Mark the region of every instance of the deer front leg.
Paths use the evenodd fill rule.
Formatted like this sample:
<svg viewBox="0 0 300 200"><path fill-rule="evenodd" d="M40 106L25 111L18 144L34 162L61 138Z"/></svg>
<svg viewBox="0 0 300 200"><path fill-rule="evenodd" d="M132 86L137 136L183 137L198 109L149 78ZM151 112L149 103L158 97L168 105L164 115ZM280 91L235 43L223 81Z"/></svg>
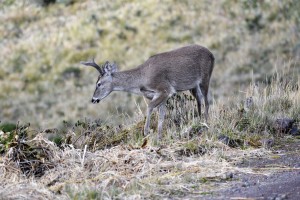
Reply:
<svg viewBox="0 0 300 200"><path fill-rule="evenodd" d="M144 136L148 135L149 134L150 124L151 115L153 110L153 108L149 107L149 106L148 104L147 113L146 120L144 128Z"/></svg>
<svg viewBox="0 0 300 200"><path fill-rule="evenodd" d="M150 124L151 115L154 108L158 106L163 104L164 105L168 97L168 95L169 93L164 92L159 94L154 95L154 97L148 105L147 112L146 120L144 128L144 136L145 136L149 134ZM163 113L165 112L164 109L160 112L163 114L160 114L159 120L160 121L161 121L161 128L159 128L158 132L160 135L160 132L162 128L162 126L164 115ZM159 126L160 122L159 122L158 124Z"/></svg>

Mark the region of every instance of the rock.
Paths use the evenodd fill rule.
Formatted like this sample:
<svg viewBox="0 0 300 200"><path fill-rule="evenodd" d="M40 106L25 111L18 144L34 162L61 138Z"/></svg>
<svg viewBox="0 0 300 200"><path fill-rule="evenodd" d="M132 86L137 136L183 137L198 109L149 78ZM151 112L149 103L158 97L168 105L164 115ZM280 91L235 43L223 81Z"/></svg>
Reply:
<svg viewBox="0 0 300 200"><path fill-rule="evenodd" d="M242 187L249 187L250 185L250 183L248 182L244 182L242 185Z"/></svg>
<svg viewBox="0 0 300 200"><path fill-rule="evenodd" d="M300 130L295 126L293 126L291 130L290 129L289 134L294 135L292 136L296 136L300 135Z"/></svg>
<svg viewBox="0 0 300 200"><path fill-rule="evenodd" d="M243 141L239 139L233 139L225 135L220 135L218 138L218 140L232 148L243 146Z"/></svg>
<svg viewBox="0 0 300 200"><path fill-rule="evenodd" d="M286 194L280 194L282 195L278 195L273 199L278 200L283 200L288 199L288 198Z"/></svg>
<svg viewBox="0 0 300 200"><path fill-rule="evenodd" d="M290 133L288 132L292 129L293 123L294 125L295 120L288 118L284 118L280 119L276 119L274 127L277 133L285 134Z"/></svg>
<svg viewBox="0 0 300 200"><path fill-rule="evenodd" d="M274 139L270 138L266 139L262 139L261 142L262 146L267 149L273 146L274 144Z"/></svg>
<svg viewBox="0 0 300 200"><path fill-rule="evenodd" d="M231 172L226 172L226 173L222 175L222 179L226 180L234 178L233 177L233 173Z"/></svg>
<svg viewBox="0 0 300 200"><path fill-rule="evenodd" d="M218 138L218 140L225 144L228 144L230 140L230 138L229 137L224 135L220 135Z"/></svg>

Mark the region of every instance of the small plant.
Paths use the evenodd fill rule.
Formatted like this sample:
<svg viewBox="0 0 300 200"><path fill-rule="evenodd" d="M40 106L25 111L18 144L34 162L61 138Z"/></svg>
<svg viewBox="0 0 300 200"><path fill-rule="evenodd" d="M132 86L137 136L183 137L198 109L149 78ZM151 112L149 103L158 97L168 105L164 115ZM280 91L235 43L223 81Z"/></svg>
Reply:
<svg viewBox="0 0 300 200"><path fill-rule="evenodd" d="M101 193L98 192L100 191L95 190L91 190L87 188L86 190L79 192L72 189L72 186L68 185L64 188L66 188L66 191L70 199L74 200L87 199L93 200L100 199L101 199Z"/></svg>
<svg viewBox="0 0 300 200"><path fill-rule="evenodd" d="M4 132L9 132L14 131L17 127L17 125L13 123L4 123L0 124L0 130L2 130Z"/></svg>
<svg viewBox="0 0 300 200"><path fill-rule="evenodd" d="M62 73L62 76L67 79L73 78L77 78L77 79L81 77L81 70L79 68L75 67L68 67L70 68L66 68Z"/></svg>
<svg viewBox="0 0 300 200"><path fill-rule="evenodd" d="M57 1L55 0L34 0L35 3L42 6L46 6L45 7L55 3Z"/></svg>
<svg viewBox="0 0 300 200"><path fill-rule="evenodd" d="M4 153L8 151L9 148L15 146L17 143L17 141L22 140L27 138L27 130L29 126L30 125L20 126L18 124L8 123L4 123L0 125L0 153Z"/></svg>

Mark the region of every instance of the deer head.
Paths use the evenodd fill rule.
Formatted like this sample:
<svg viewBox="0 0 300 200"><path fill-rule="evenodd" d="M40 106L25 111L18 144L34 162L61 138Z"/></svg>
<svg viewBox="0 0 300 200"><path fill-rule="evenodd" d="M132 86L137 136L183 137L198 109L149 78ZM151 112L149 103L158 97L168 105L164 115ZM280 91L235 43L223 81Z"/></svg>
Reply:
<svg viewBox="0 0 300 200"><path fill-rule="evenodd" d="M107 61L100 67L99 65L94 62L94 58L92 61L85 61L80 63L87 66L91 66L95 68L96 68L99 73L99 75L98 79L96 83L96 88L91 101L93 103L98 103L107 96L113 91L113 82L112 84L113 75L117 70L117 65L114 63L110 63Z"/></svg>

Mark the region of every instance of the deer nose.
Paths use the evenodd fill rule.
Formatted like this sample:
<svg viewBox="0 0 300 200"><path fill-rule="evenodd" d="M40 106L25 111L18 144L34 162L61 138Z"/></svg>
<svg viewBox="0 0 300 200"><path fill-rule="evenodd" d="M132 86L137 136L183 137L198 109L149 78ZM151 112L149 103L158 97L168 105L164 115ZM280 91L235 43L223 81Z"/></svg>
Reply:
<svg viewBox="0 0 300 200"><path fill-rule="evenodd" d="M92 98L91 102L95 104L95 103L99 103L100 101L100 99L96 98Z"/></svg>

